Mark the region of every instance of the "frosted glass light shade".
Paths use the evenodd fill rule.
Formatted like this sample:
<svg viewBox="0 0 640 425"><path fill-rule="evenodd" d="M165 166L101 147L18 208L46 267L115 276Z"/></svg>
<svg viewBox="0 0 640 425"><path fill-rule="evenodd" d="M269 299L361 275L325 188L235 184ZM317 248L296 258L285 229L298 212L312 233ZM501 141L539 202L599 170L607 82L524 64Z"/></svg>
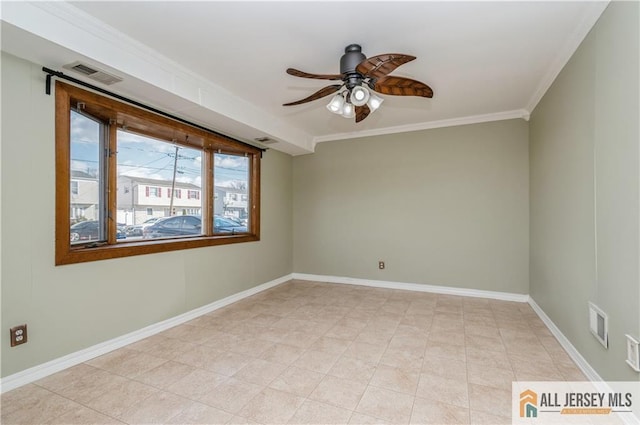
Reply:
<svg viewBox="0 0 640 425"><path fill-rule="evenodd" d="M369 90L362 86L356 86L351 90L350 99L351 103L355 106L362 106L367 103L370 97Z"/></svg>
<svg viewBox="0 0 640 425"><path fill-rule="evenodd" d="M342 95L340 94L336 94L332 99L327 106L327 109L332 112L338 114L342 114L343 112L344 99Z"/></svg>
<svg viewBox="0 0 640 425"><path fill-rule="evenodd" d="M368 101L367 104L371 112L373 112L380 107L380 106L384 100L384 99L377 95L373 93L371 93Z"/></svg>
<svg viewBox="0 0 640 425"><path fill-rule="evenodd" d="M355 110L354 105L353 105L349 103L344 103L342 110L342 116L345 118L353 118L355 115Z"/></svg>

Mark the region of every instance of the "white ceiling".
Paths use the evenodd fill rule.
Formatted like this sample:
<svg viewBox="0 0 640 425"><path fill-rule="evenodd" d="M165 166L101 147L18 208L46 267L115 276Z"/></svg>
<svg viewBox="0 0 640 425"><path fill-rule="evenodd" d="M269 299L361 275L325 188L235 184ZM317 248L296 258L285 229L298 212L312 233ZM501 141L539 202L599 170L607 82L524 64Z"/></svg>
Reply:
<svg viewBox="0 0 640 425"><path fill-rule="evenodd" d="M2 49L48 67L58 67L80 59L126 78L108 89L146 101L243 139L268 136L280 142L273 147L294 154L308 153L321 141L511 118L526 118L605 8L606 2L291 2L99 2L2 3ZM291 77L284 72L289 66L313 73L339 73L339 59L346 44L360 43L367 57L383 53L406 53L418 58L396 70L392 74L424 81L435 90L432 98L386 96L381 108L359 124L330 113L324 108L330 97L299 106L285 107L281 104L302 98L333 82Z"/></svg>

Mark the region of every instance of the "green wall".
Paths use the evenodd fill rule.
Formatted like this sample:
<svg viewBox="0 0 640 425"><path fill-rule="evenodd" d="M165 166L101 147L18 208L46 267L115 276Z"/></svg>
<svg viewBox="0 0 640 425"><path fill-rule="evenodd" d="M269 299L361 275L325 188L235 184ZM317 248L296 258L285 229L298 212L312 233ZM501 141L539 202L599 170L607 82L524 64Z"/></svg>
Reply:
<svg viewBox="0 0 640 425"><path fill-rule="evenodd" d="M437 285L528 294L528 123L519 119L317 144L315 154L294 158L294 272ZM378 259L386 262L386 270L378 270Z"/></svg>
<svg viewBox="0 0 640 425"><path fill-rule="evenodd" d="M640 338L639 221L640 217L639 202L639 94L639 2L612 2L533 112L530 123L531 239L530 294L564 334L605 380L637 380L639 375L626 365L625 332ZM588 301L593 302L608 314L610 347L607 351L590 333L588 327Z"/></svg>
<svg viewBox="0 0 640 425"><path fill-rule="evenodd" d="M54 155L54 97L44 94L44 76L40 66L2 53L2 144L1 148L2 254L2 335L13 325L27 323L29 327L29 343L10 349L8 337L0 338L2 346L2 377L144 327L288 274L292 273L292 160L290 156L271 150L265 153L262 163L262 201L261 242L203 248L56 267L54 263L54 210L55 178Z"/></svg>

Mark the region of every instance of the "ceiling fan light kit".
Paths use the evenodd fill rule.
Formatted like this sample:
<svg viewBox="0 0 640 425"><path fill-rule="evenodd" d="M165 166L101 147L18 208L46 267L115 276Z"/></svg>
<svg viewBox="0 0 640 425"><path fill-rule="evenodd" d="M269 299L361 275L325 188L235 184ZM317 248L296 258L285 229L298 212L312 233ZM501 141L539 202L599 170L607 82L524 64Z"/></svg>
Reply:
<svg viewBox="0 0 640 425"><path fill-rule="evenodd" d="M293 106L319 99L339 91L327 105L327 109L346 118L355 118L356 123L362 121L372 112L379 108L383 101L381 97L372 92L375 91L382 94L401 96L417 96L430 98L434 96L431 88L422 82L402 77L388 76L393 70L405 63L414 60L414 56L399 54L382 54L367 59L361 50L361 46L356 43L346 46L344 55L340 59L340 74L312 74L290 68L286 72L291 75L304 78L334 80L342 80L342 84L330 85L303 99L285 104L282 106Z"/></svg>

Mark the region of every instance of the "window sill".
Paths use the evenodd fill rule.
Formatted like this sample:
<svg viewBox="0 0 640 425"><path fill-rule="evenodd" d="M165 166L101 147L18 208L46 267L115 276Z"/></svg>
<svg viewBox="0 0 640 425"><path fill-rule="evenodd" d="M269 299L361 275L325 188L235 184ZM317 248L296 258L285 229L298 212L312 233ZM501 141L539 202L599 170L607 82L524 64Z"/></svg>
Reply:
<svg viewBox="0 0 640 425"><path fill-rule="evenodd" d="M237 235L203 236L185 239L169 239L149 240L130 242L119 242L113 245L104 245L89 247L85 245L76 247L69 247L66 252L56 252L56 265L63 265L133 256L195 248L259 241L260 239L258 235L247 234Z"/></svg>

